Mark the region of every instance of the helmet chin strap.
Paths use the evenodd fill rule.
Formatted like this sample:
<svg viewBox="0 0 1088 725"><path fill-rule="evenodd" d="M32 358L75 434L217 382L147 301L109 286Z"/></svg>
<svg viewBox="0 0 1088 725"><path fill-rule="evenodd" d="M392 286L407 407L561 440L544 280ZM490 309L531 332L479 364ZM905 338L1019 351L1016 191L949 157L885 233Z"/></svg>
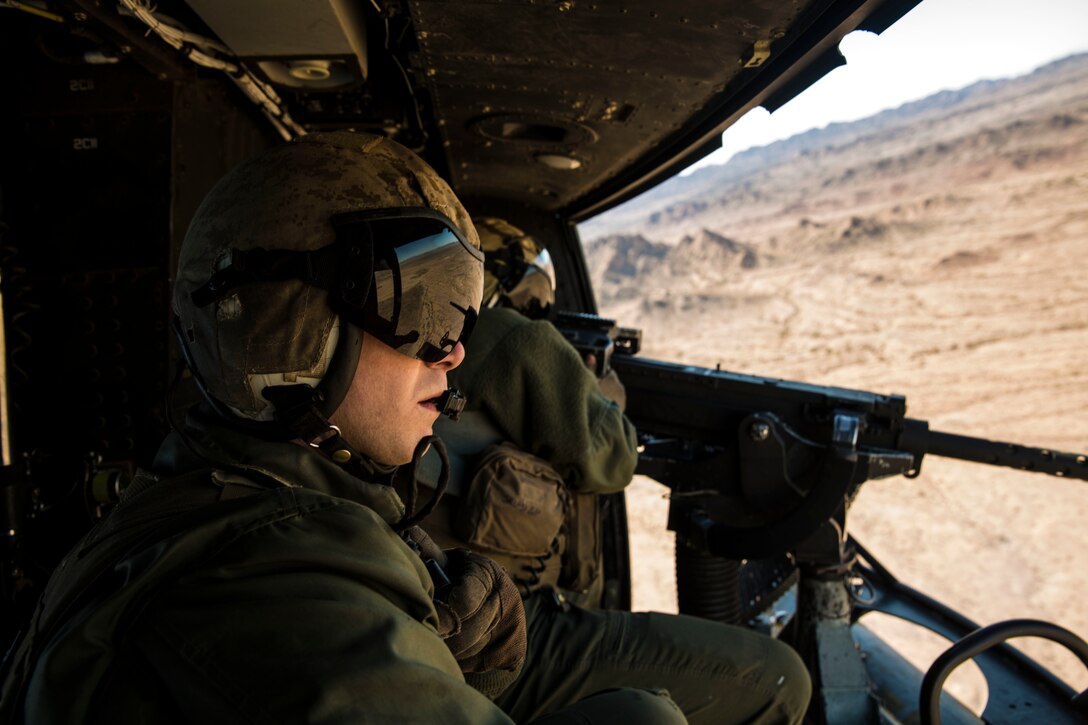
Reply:
<svg viewBox="0 0 1088 725"><path fill-rule="evenodd" d="M365 470L359 470L369 459L359 452L344 439L339 428L330 422L318 408L314 390L309 385L299 385L266 387L261 394L275 406L276 418L309 445L320 450L323 454L353 475L365 474ZM408 471L410 486L405 514L392 528L401 531L422 521L437 505L447 486L450 474L450 466L446 448L442 440L433 434L421 439L414 450ZM417 491L416 476L419 462L432 445L442 463L435 494L418 512L414 511ZM468 400L455 388L449 387L437 402L438 411L456 421Z"/></svg>
<svg viewBox="0 0 1088 725"><path fill-rule="evenodd" d="M319 408L321 394L306 383L286 386L267 386L261 392L261 396L273 404L275 420L299 439L311 446L319 449L335 462L342 465L363 459L362 455L351 446L341 435L340 429L329 421Z"/></svg>
<svg viewBox="0 0 1088 725"><path fill-rule="evenodd" d="M447 451L444 442L435 434L421 438L415 449L408 471L409 489L405 503L405 514L392 527L394 531L401 532L422 522L435 508L446 490L450 475L450 465ZM441 467L433 496L419 510L415 511L417 492L417 469L420 461L430 447L433 447L441 462Z"/></svg>
<svg viewBox="0 0 1088 725"><path fill-rule="evenodd" d="M450 462L444 442L437 436L432 434L421 439L415 447L407 472L408 490L405 502L405 513L398 521L391 524L394 531L401 532L422 522L437 506L447 487L450 476ZM352 475L365 480L366 474L364 467L366 459L342 437L339 428L326 422L328 426L327 433L316 440L308 440L309 445L317 448ZM418 489L417 472L420 461L432 446L440 460L440 469L434 494L417 512L416 505ZM455 420L464 406L465 398L451 387L443 397L446 402L440 409Z"/></svg>

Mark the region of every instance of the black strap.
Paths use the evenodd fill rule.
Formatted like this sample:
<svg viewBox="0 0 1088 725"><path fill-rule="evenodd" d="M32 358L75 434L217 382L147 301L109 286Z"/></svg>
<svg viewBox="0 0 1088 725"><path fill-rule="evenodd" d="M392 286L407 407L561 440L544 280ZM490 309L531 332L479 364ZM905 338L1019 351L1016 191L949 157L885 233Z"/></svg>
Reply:
<svg viewBox="0 0 1088 725"><path fill-rule="evenodd" d="M275 420L308 444L328 437L330 430L335 432L335 428L317 408L321 393L311 386L306 384L268 386L262 389L261 395L273 405Z"/></svg>
<svg viewBox="0 0 1088 725"><path fill-rule="evenodd" d="M392 525L393 530L400 532L423 521L434 509L438 504L446 490L450 475L450 467L448 453L444 443L437 435L423 437L417 445L408 469L408 482L409 486L405 508L405 513L400 520ZM433 446L441 462L441 468L433 496L418 512L414 511L418 492L417 481L417 470L420 461L430 446Z"/></svg>

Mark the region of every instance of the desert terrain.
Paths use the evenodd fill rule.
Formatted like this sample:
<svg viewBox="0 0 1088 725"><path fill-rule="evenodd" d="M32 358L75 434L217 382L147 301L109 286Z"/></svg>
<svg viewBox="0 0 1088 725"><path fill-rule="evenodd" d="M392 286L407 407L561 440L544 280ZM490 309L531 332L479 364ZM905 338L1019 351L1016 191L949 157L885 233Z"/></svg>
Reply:
<svg viewBox="0 0 1088 725"><path fill-rule="evenodd" d="M1088 56L1074 56L1022 77L947 92L853 124L838 124L740 155L723 166L705 168L665 185L580 227L602 313L644 330L643 355L761 375L906 395L910 417L927 419L933 429L1082 453L1088 452L1088 107ZM916 480L898 477L866 483L850 511L849 528L897 577L983 624L1020 616L1054 621L1088 639L1088 483L931 457ZM668 491L652 481L637 478L628 493L636 608L676 612L672 536L665 529ZM911 626L877 622L874 627L924 668L948 643ZM1020 646L1079 690L1088 687L1088 672L1071 654L1045 641L1020 639ZM952 690L977 708L986 700L982 678L967 671L956 675Z"/></svg>

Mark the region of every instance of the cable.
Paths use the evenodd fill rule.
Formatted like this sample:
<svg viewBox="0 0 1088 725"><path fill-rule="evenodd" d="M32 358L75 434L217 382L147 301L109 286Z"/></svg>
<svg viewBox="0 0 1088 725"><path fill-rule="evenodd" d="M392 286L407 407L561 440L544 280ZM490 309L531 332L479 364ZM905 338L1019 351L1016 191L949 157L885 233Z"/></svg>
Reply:
<svg viewBox="0 0 1088 725"><path fill-rule="evenodd" d="M186 44L200 46L225 55L232 55L230 49L213 39L189 32L179 27L166 22L155 15L156 8L147 0L120 0L123 7L147 25L157 34L174 47L179 49Z"/></svg>
<svg viewBox="0 0 1088 725"><path fill-rule="evenodd" d="M421 111L411 82L403 66L400 61L395 55L391 55L404 80L410 97L412 101L413 110L415 114L417 125L422 137L422 141L425 143L428 137L423 121Z"/></svg>
<svg viewBox="0 0 1088 725"><path fill-rule="evenodd" d="M370 1L384 21L384 50L388 52L401 75L412 103L412 109L415 116L417 128L421 135L422 145L425 145L429 137L424 124L418 99L411 81L403 65L391 47L392 33L390 17L379 5L376 0ZM399 47L410 24L406 22L403 27L397 42Z"/></svg>
<svg viewBox="0 0 1088 725"><path fill-rule="evenodd" d="M147 0L119 0L120 7L138 19L168 44L182 52L194 64L224 72L252 102L256 104L284 140L306 135L306 130L292 119L281 99L272 87L255 76L238 63L229 48L216 40L190 32L167 22L155 14L155 7ZM230 60L222 58L217 55L228 56Z"/></svg>
<svg viewBox="0 0 1088 725"><path fill-rule="evenodd" d="M512 574L512 578L524 597L530 594L535 586L541 582L541 575L548 567L548 563L559 551L559 540L558 536L552 540L547 552L543 555L531 557L531 563L521 565L520 570L528 573L528 577Z"/></svg>
<svg viewBox="0 0 1088 725"><path fill-rule="evenodd" d="M0 7L6 7L22 11L54 22L61 23L65 22L63 17L38 6L18 0L4 0L0 3Z"/></svg>

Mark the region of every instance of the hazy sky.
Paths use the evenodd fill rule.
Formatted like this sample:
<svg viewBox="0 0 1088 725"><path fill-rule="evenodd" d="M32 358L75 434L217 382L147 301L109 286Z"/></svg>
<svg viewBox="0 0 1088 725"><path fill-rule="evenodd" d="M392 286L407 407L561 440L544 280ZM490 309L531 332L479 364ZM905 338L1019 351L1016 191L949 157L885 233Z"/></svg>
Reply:
<svg viewBox="0 0 1088 725"><path fill-rule="evenodd" d="M771 115L757 107L723 134L723 148L690 168L727 161L735 152L769 143L831 122L856 120L945 89L958 89L978 80L1022 75L1048 62L1078 52L1088 51L1088 0L926 0L880 35L855 31L839 45L848 65L838 68Z"/></svg>

